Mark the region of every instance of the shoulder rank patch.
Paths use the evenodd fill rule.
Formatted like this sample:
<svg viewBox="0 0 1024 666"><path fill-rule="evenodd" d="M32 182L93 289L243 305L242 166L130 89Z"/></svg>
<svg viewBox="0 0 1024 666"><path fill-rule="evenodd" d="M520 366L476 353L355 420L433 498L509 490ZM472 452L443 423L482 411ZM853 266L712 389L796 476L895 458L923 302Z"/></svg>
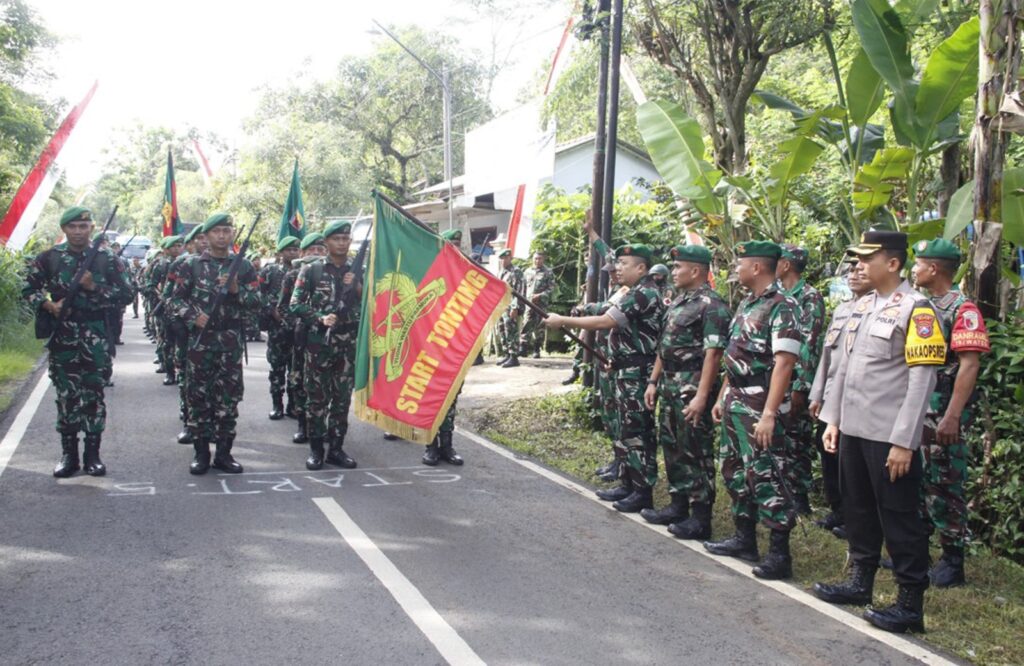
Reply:
<svg viewBox="0 0 1024 666"><path fill-rule="evenodd" d="M990 352L990 343L984 320L976 305L970 302L965 302L958 310L951 335L950 348L955 352L973 351L980 352Z"/></svg>
<svg viewBox="0 0 1024 666"><path fill-rule="evenodd" d="M929 306L914 306L907 332L905 351L905 359L908 366L925 365L944 365L946 356L946 342L941 331L941 327L937 325L935 313Z"/></svg>

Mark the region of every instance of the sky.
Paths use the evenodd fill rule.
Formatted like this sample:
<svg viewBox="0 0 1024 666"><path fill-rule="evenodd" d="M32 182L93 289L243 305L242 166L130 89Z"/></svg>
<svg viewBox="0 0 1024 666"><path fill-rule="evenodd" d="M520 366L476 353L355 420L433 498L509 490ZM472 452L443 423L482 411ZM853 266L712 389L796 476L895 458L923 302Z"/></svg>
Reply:
<svg viewBox="0 0 1024 666"><path fill-rule="evenodd" d="M44 23L62 41L45 65L57 76L43 92L49 98L62 96L74 105L97 79L100 87L62 156L68 183L77 188L99 177L103 150L119 129L139 122L182 130L192 126L217 133L232 142L244 142L240 124L256 107L259 86L283 84L300 76L322 79L331 75L341 57L368 53L386 36L371 34L373 18L388 26L415 24L427 30L438 30L457 37L471 50L490 53L495 33L503 51L514 50L513 60L496 84L492 103L499 111L514 107L514 97L555 49L572 6L552 0L553 6L534 12L520 27L494 21L493 17L473 14L464 3L438 0L389 0L357 1L289 0L285 2L243 2L220 0L29 0Z"/></svg>

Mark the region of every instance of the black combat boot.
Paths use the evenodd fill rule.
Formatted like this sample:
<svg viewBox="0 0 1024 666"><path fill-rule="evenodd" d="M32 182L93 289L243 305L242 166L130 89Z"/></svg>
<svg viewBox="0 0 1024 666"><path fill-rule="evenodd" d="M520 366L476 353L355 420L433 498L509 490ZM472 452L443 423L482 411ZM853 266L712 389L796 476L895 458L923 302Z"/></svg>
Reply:
<svg viewBox="0 0 1024 666"><path fill-rule="evenodd" d="M580 376L579 370L577 368L573 368L570 376L561 382L562 385L569 385L573 384L577 382Z"/></svg>
<svg viewBox="0 0 1024 666"><path fill-rule="evenodd" d="M187 423L177 437L177 442L180 444L193 444L195 441L195 435L193 429Z"/></svg>
<svg viewBox="0 0 1024 666"><path fill-rule="evenodd" d="M287 390L287 404L285 410L285 416L289 417L294 419L298 417L298 411L296 410L293 398L293 390Z"/></svg>
<svg viewBox="0 0 1024 666"><path fill-rule="evenodd" d="M792 578L792 560L790 552L790 531L773 529L770 534L770 544L769 551L759 565L753 567L752 572L756 577L767 580L780 580Z"/></svg>
<svg viewBox="0 0 1024 666"><path fill-rule="evenodd" d="M628 476L624 476L621 480L621 485L610 489L601 489L596 491L596 496L603 501L614 502L625 499L631 495L633 491L633 485Z"/></svg>
<svg viewBox="0 0 1024 666"><path fill-rule="evenodd" d="M329 441L328 452L325 459L326 463L332 465L348 469L353 469L357 467L356 461L347 454L343 449L344 433L334 433L329 436Z"/></svg>
<svg viewBox="0 0 1024 666"><path fill-rule="evenodd" d="M671 493L671 503L660 510L648 509L644 509L640 511L641 516L647 523L662 525L669 525L686 519L689 515L689 498L679 493Z"/></svg>
<svg viewBox="0 0 1024 666"><path fill-rule="evenodd" d="M503 366L505 362L507 362L510 358L508 354L505 354L505 355L496 360L496 365L501 366Z"/></svg>
<svg viewBox="0 0 1024 666"><path fill-rule="evenodd" d="M928 572L932 584L939 588L945 588L965 585L964 560L964 548L955 546L942 546L943 553L937 564Z"/></svg>
<svg viewBox="0 0 1024 666"><path fill-rule="evenodd" d="M750 562L758 562L760 558L756 538L756 524L753 520L746 518L735 518L736 532L733 536L721 541L703 543L705 549L714 554L733 557Z"/></svg>
<svg viewBox="0 0 1024 666"><path fill-rule="evenodd" d="M798 493L795 497L795 507L798 513L798 514L806 516L811 515L812 511L808 495L804 493Z"/></svg>
<svg viewBox="0 0 1024 666"><path fill-rule="evenodd" d="M59 478L68 478L81 469L80 464L78 446L78 431L70 433L66 432L61 432L61 440L62 456L60 461L54 469L53 476Z"/></svg>
<svg viewBox="0 0 1024 666"><path fill-rule="evenodd" d="M235 474L244 472L243 466L236 461L231 454L233 443L233 438L221 438L217 440L215 455L213 461L213 467L225 472Z"/></svg>
<svg viewBox="0 0 1024 666"><path fill-rule="evenodd" d="M177 380L175 368L172 366L170 366L165 374L165 377L162 383L166 386L175 385L177 384Z"/></svg>
<svg viewBox="0 0 1024 666"><path fill-rule="evenodd" d="M595 470L595 475L596 475L604 480L611 481L619 477L620 464L618 458L613 458L607 465L600 467Z"/></svg>
<svg viewBox="0 0 1024 666"><path fill-rule="evenodd" d="M194 456L193 460L190 464L190 473L194 475L203 475L209 470L211 459L209 439L199 437L194 444Z"/></svg>
<svg viewBox="0 0 1024 666"><path fill-rule="evenodd" d="M924 633L924 621L923 604L925 587L911 587L900 585L896 601L892 606L882 610L870 608L865 611L863 617L875 626L886 631L901 633L908 631Z"/></svg>
<svg viewBox="0 0 1024 666"><path fill-rule="evenodd" d="M440 461L440 447L438 443L438 439L435 437L431 444L427 445L420 461L425 465L432 466L437 466Z"/></svg>
<svg viewBox="0 0 1024 666"><path fill-rule="evenodd" d="M501 367L506 368L517 367L521 366L517 356L514 355L509 357L507 361L501 364Z"/></svg>
<svg viewBox="0 0 1024 666"><path fill-rule="evenodd" d="M532 358L536 359L540 359L541 357L541 353L539 349L535 350L532 356Z"/></svg>
<svg viewBox="0 0 1024 666"><path fill-rule="evenodd" d="M315 471L322 469L324 462L324 439L317 437L313 437L309 439L310 450L310 454L307 458L305 463L308 470Z"/></svg>
<svg viewBox="0 0 1024 666"><path fill-rule="evenodd" d="M101 434L97 433L87 434L84 437L83 466L85 472L91 476L104 476L106 473L106 468L100 457L99 453L101 441Z"/></svg>
<svg viewBox="0 0 1024 666"><path fill-rule="evenodd" d="M305 415L300 413L297 417L298 427L298 431L292 436L292 441L297 444L304 444L310 442L308 431L307 419L306 419Z"/></svg>
<svg viewBox="0 0 1024 666"><path fill-rule="evenodd" d="M867 605L871 603L876 570L854 562L851 566L847 580L838 584L815 583L812 588L813 593L819 598L827 602L836 604Z"/></svg>
<svg viewBox="0 0 1024 666"><path fill-rule="evenodd" d="M618 511L624 513L637 513L645 509L649 509L653 507L653 489L649 487L635 487L634 491L627 497L621 500L613 502L612 507Z"/></svg>
<svg viewBox="0 0 1024 666"><path fill-rule="evenodd" d="M825 530L830 531L837 527L843 526L845 523L842 513L834 509L822 518L815 521L815 525Z"/></svg>
<svg viewBox="0 0 1024 666"><path fill-rule="evenodd" d="M272 394L272 411L269 412L268 417L271 420L281 420L284 416L283 396L281 392L276 392Z"/></svg>
<svg viewBox="0 0 1024 666"><path fill-rule="evenodd" d="M711 526L711 504L695 503L691 506L692 514L686 519L668 526L669 533L678 538L686 540L710 540L712 531Z"/></svg>
<svg viewBox="0 0 1024 666"><path fill-rule="evenodd" d="M460 466L464 464L464 460L454 449L452 444L453 432L443 432L438 435L439 445L439 456L441 460L455 466Z"/></svg>

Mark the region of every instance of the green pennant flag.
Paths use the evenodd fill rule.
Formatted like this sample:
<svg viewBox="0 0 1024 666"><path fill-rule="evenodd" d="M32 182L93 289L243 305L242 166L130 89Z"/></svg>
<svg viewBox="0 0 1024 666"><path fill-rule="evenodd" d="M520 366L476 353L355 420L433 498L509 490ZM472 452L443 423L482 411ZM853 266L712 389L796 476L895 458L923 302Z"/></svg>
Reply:
<svg viewBox="0 0 1024 666"><path fill-rule="evenodd" d="M170 149L168 149L167 165L166 174L164 200L161 212L164 221L161 236L165 237L184 234L185 230L178 211L172 154Z"/></svg>
<svg viewBox="0 0 1024 666"><path fill-rule="evenodd" d="M364 280L363 298L355 361L354 400L356 416L407 440L429 445L460 391L464 378L478 355L487 331L507 308L511 295L508 285L465 257L455 246L437 236L408 213L375 193L375 209L370 256Z"/></svg>
<svg viewBox="0 0 1024 666"><path fill-rule="evenodd" d="M305 233L305 219L298 168L298 159L296 159L290 189L286 200L279 233L278 240L290 236L302 239Z"/></svg>

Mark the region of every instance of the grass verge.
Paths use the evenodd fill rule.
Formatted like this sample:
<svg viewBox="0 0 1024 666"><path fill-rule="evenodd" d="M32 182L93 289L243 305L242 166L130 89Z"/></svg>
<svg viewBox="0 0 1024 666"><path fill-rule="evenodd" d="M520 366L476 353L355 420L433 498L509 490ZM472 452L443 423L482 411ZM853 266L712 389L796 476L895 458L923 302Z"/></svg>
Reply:
<svg viewBox="0 0 1024 666"><path fill-rule="evenodd" d="M926 598L926 633L921 638L930 644L977 664L1020 664L1024 661L1024 576L1024 568L982 549L967 560L968 586L944 590L930 589ZM610 459L610 443L603 433L591 431L589 414L582 391L568 394L528 398L489 407L467 416L467 424L485 437L564 472L588 484L600 485L592 471ZM842 579L846 543L814 526L812 519L793 532L794 585L808 591L815 581ZM732 530L728 496L719 479L719 491L714 510L714 538L730 534ZM894 600L896 589L891 573L883 570L876 580L875 605L887 606ZM667 503L666 484L659 482L654 496L657 507ZM762 553L767 550L767 536L759 529ZM863 609L850 609L859 615Z"/></svg>
<svg viewBox="0 0 1024 666"><path fill-rule="evenodd" d="M0 413L4 412L10 405L21 382L31 371L43 350L43 343L35 338L32 322L22 325L14 325L5 331L4 342L0 350Z"/></svg>

